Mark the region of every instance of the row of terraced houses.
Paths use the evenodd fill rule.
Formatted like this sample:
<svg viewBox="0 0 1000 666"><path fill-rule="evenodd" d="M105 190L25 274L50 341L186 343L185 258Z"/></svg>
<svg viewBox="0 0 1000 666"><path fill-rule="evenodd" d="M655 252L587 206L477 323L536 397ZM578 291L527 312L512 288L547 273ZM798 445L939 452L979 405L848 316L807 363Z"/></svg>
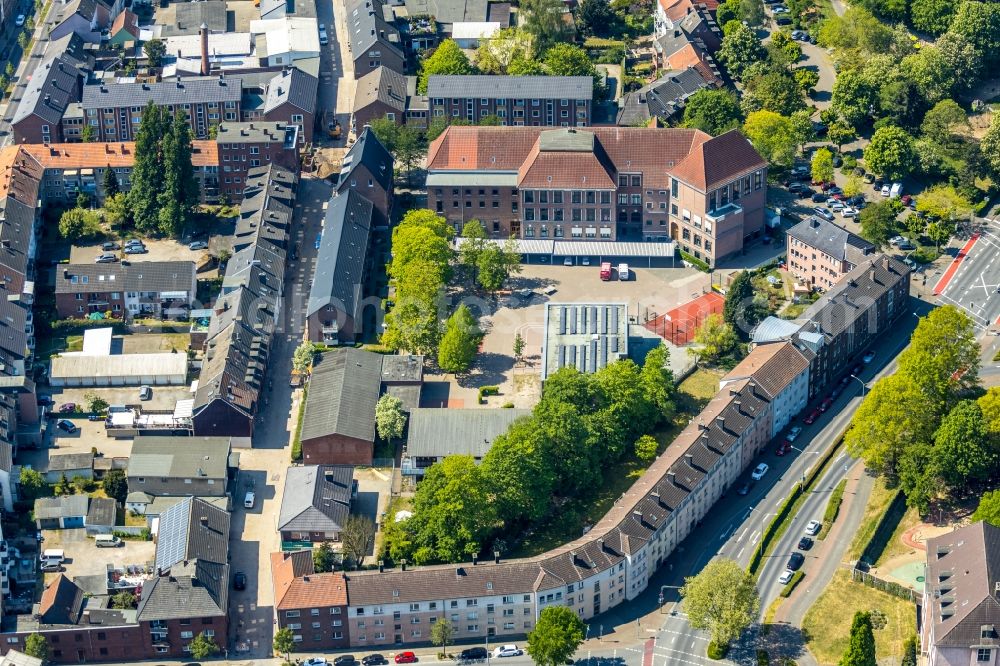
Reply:
<svg viewBox="0 0 1000 666"><path fill-rule="evenodd" d="M352 573L314 573L310 552L274 553L271 558L277 626L291 628L302 651L347 647L362 649L429 642L431 626L444 617L452 622L457 641L503 640L527 634L547 606L567 606L587 620L643 593L655 572L770 441L813 396L842 373L907 310L910 274L905 263L879 254L862 262L786 330L765 325L751 354L721 381L720 391L635 484L585 536L535 557L508 561L495 554L484 561L424 567L408 566Z"/></svg>

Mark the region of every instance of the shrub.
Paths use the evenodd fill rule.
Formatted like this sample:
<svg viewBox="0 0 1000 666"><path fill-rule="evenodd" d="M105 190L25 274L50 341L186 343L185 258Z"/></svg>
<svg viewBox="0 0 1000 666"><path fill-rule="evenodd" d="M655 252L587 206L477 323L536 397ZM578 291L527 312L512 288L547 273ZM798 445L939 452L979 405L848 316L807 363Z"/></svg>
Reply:
<svg viewBox="0 0 1000 666"><path fill-rule="evenodd" d="M724 658L728 652L729 646L727 645L719 645L713 641L708 644L707 653L708 658L715 660L720 660Z"/></svg>
<svg viewBox="0 0 1000 666"><path fill-rule="evenodd" d="M308 393L308 386L306 386L303 391L294 435L291 450L291 460L294 462L301 461L302 457L301 436L301 432L305 409L305 406Z"/></svg>
<svg viewBox="0 0 1000 666"><path fill-rule="evenodd" d="M836 487L832 490L824 515L822 532L817 537L821 539L825 537L838 515L840 506L841 506L846 485L846 479L840 481Z"/></svg>
<svg viewBox="0 0 1000 666"><path fill-rule="evenodd" d="M507 409L513 409L515 406L513 402L509 401L505 402L502 406L502 408Z"/></svg>
<svg viewBox="0 0 1000 666"><path fill-rule="evenodd" d="M769 656L766 650L757 649L756 653L756 657L758 666L769 666Z"/></svg>
<svg viewBox="0 0 1000 666"><path fill-rule="evenodd" d="M699 270L706 272L710 271L709 265L705 262L682 250L679 250L679 254L682 259L692 265Z"/></svg>
<svg viewBox="0 0 1000 666"><path fill-rule="evenodd" d="M780 592L780 596L783 598L788 598L794 589L804 577L804 571L795 571L791 579Z"/></svg>
<svg viewBox="0 0 1000 666"><path fill-rule="evenodd" d="M499 387L494 385L487 385L479 388L478 393L478 404L485 404L485 397L493 395L499 395Z"/></svg>

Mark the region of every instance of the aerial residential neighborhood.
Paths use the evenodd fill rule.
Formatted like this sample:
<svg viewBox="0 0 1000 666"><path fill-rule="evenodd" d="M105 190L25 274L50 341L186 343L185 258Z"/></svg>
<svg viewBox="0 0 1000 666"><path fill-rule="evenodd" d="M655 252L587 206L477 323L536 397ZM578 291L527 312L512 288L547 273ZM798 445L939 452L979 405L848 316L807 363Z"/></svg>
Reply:
<svg viewBox="0 0 1000 666"><path fill-rule="evenodd" d="M0 666L83 663L270 664L508 663L512 666L709 666L714 663L801 666L992 666L1000 661L1000 162L1000 4L981 0L0 0L0 362Z"/></svg>

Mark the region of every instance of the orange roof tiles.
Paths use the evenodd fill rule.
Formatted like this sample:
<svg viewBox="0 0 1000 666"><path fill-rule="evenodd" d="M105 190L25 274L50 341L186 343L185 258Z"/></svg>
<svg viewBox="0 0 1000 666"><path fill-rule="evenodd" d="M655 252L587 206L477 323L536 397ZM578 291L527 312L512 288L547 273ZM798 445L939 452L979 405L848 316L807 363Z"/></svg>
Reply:
<svg viewBox="0 0 1000 666"><path fill-rule="evenodd" d="M693 45L689 43L664 59L664 63L667 69L682 71L690 67L695 67L704 79L709 83L716 84L720 82L705 59L702 53Z"/></svg>
<svg viewBox="0 0 1000 666"><path fill-rule="evenodd" d="M688 156L673 168L671 175L702 191L706 191L732 178L766 166L766 161L758 154L749 141L737 129L708 140L695 147Z"/></svg>
<svg viewBox="0 0 1000 666"><path fill-rule="evenodd" d="M107 143L65 143L43 144L26 144L19 146L45 169L61 169L119 167L131 167L135 159L135 142L109 142ZM218 147L215 141L205 140L194 140L193 145L192 161L194 166L209 166L218 165Z"/></svg>
<svg viewBox="0 0 1000 666"><path fill-rule="evenodd" d="M697 5L702 4L710 11L714 11L718 8L719 0L702 0L698 1L692 0L659 0L660 7L663 9L665 15L672 21L679 21L686 15L694 10Z"/></svg>
<svg viewBox="0 0 1000 666"><path fill-rule="evenodd" d="M271 553L272 580L274 587L275 607L280 610L347 605L347 592L346 579L342 574L332 573L315 574L314 570L311 551L305 550L290 553L286 552Z"/></svg>
<svg viewBox="0 0 1000 666"><path fill-rule="evenodd" d="M21 146L10 146L0 150L0 199L10 196L24 203L34 206L37 201L40 182L43 176L43 171L36 160Z"/></svg>

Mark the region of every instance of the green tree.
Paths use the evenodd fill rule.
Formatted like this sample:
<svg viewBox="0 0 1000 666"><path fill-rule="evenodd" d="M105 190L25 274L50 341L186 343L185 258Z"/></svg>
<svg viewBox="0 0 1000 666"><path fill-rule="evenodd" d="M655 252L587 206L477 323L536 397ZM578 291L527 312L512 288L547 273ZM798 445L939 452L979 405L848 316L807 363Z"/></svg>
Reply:
<svg viewBox="0 0 1000 666"><path fill-rule="evenodd" d="M710 562L695 577L686 577L681 591L684 607L692 627L709 631L712 642L721 647L726 647L741 635L755 620L760 607L760 601L754 576L748 573L734 561L725 559L715 559Z"/></svg>
<svg viewBox="0 0 1000 666"><path fill-rule="evenodd" d="M910 0L910 19L913 26L919 31L936 36L946 31L952 19L957 4L952 0Z"/></svg>
<svg viewBox="0 0 1000 666"><path fill-rule="evenodd" d="M158 193L158 228L159 232L172 237L179 237L192 217L191 213L198 200L198 186L195 179L192 159L193 151L190 126L183 112L177 112L165 132L162 142L164 188Z"/></svg>
<svg viewBox="0 0 1000 666"><path fill-rule="evenodd" d="M473 68L465 54L455 41L450 39L444 39L430 57L423 61L420 70L418 82L418 92L425 95L427 88L428 76L433 75L461 75L473 73Z"/></svg>
<svg viewBox="0 0 1000 666"><path fill-rule="evenodd" d="M743 108L746 113L763 109L784 115L789 115L805 107L802 88L794 75L787 70L772 70L763 74L746 78L744 89ZM818 78L815 73L808 70L795 70L806 72Z"/></svg>
<svg viewBox="0 0 1000 666"><path fill-rule="evenodd" d="M431 627L431 640L432 644L441 648L442 653L447 653L447 647L452 641L454 633L454 627L449 619L442 617Z"/></svg>
<svg viewBox="0 0 1000 666"><path fill-rule="evenodd" d="M23 31L19 33L17 38L18 44L22 51L26 51L30 41L30 35L26 32Z"/></svg>
<svg viewBox="0 0 1000 666"><path fill-rule="evenodd" d="M718 57L735 79L741 80L744 72L751 65L764 57L765 50L760 40L752 29L738 22L734 28L728 31L723 38Z"/></svg>
<svg viewBox="0 0 1000 666"><path fill-rule="evenodd" d="M832 182L834 177L833 153L828 149L824 148L820 148L813 152L811 163L811 176L814 181Z"/></svg>
<svg viewBox="0 0 1000 666"><path fill-rule="evenodd" d="M440 264L421 258L398 266L395 258L391 266L391 274L397 286L396 298L385 318L386 326L380 341L392 350L408 350L416 353L431 354L436 352L441 334L439 311L444 283L443 269Z"/></svg>
<svg viewBox="0 0 1000 666"><path fill-rule="evenodd" d="M867 612L857 611L854 616L850 632L849 645L840 662L840 666L876 666L877 664L871 615Z"/></svg>
<svg viewBox="0 0 1000 666"><path fill-rule="evenodd" d="M517 57L511 62L507 73L512 76L535 76L547 74L543 64L534 59L529 59L521 57Z"/></svg>
<svg viewBox="0 0 1000 666"><path fill-rule="evenodd" d="M49 658L49 645L45 636L41 634L35 633L28 636L25 641L25 646L24 653L29 656L46 662Z"/></svg>
<svg viewBox="0 0 1000 666"><path fill-rule="evenodd" d="M667 421L674 417L676 409L674 402L675 394L675 387L673 374L668 365L669 361L669 350L663 343L648 351L640 373L642 390L644 396L648 402L654 415L654 420L658 423Z"/></svg>
<svg viewBox="0 0 1000 666"><path fill-rule="evenodd" d="M120 192L105 199L103 211L103 215L106 222L112 227L122 228L130 219L130 212L128 207L127 194Z"/></svg>
<svg viewBox="0 0 1000 666"><path fill-rule="evenodd" d="M975 42L966 36L955 32L949 31L939 37L935 44L942 57L946 72L950 72L955 84L953 88L954 92L959 93L969 91L982 74L984 66L984 59Z"/></svg>
<svg viewBox="0 0 1000 666"><path fill-rule="evenodd" d="M978 505L971 517L971 521L978 521L982 520L996 527L1000 527L1000 490L986 491L981 497Z"/></svg>
<svg viewBox="0 0 1000 666"><path fill-rule="evenodd" d="M879 249L886 247L890 239L898 233L899 224L897 216L899 211L899 203L895 200L890 199L871 204L862 209L858 217L861 229L861 236L873 244Z"/></svg>
<svg viewBox="0 0 1000 666"><path fill-rule="evenodd" d="M771 164L780 167L788 167L792 165L796 153L804 140L801 128L797 126L793 119L767 110L761 110L749 114L744 123L743 132L751 142L758 153Z"/></svg>
<svg viewBox="0 0 1000 666"><path fill-rule="evenodd" d="M965 112L958 103L951 99L944 99L939 102L925 114L921 127L921 131L924 136L942 145L947 145L953 142L956 130L968 126L968 120Z"/></svg>
<svg viewBox="0 0 1000 666"><path fill-rule="evenodd" d="M864 184L860 176L852 173L852 174L848 176L843 188L844 196L850 198L862 193L864 190Z"/></svg>
<svg viewBox="0 0 1000 666"><path fill-rule="evenodd" d="M502 288L512 273L520 273L521 269L520 261L521 256L513 239L508 239L503 245L493 242L486 244L477 260L477 280L480 286L487 291L494 292Z"/></svg>
<svg viewBox="0 0 1000 666"><path fill-rule="evenodd" d="M59 225L59 233L62 238L69 241L85 240L94 238L102 233L100 214L95 211L78 208L74 208L64 212L60 218Z"/></svg>
<svg viewBox="0 0 1000 666"><path fill-rule="evenodd" d="M1000 114L994 114L991 121L990 126L980 142L980 149L983 157L986 163L995 176L1000 176Z"/></svg>
<svg viewBox="0 0 1000 666"><path fill-rule="evenodd" d="M369 124L371 130L379 141L388 152L394 154L396 150L399 131L399 125L394 121L383 115L382 117L371 120Z"/></svg>
<svg viewBox="0 0 1000 666"><path fill-rule="evenodd" d="M977 386L980 361L980 350L976 337L974 323L964 312L950 305L944 305L933 310L920 320L910 340L910 345L898 356L899 370L906 375L925 397L926 408L941 416L957 402L959 397Z"/></svg>
<svg viewBox="0 0 1000 666"><path fill-rule="evenodd" d="M845 121L839 119L828 126L828 137L840 150L845 143L849 143L853 141L857 138L857 132L854 127Z"/></svg>
<svg viewBox="0 0 1000 666"><path fill-rule="evenodd" d="M135 609L137 606L137 601L135 593L126 590L119 592L111 597L111 608L122 610L126 610Z"/></svg>
<svg viewBox="0 0 1000 666"><path fill-rule="evenodd" d="M904 644L904 649L901 666L917 666L917 648L918 642L916 636L911 635Z"/></svg>
<svg viewBox="0 0 1000 666"><path fill-rule="evenodd" d="M373 546L376 531L374 523L368 516L354 514L348 517L340 534L344 555L358 566L362 566L366 557Z"/></svg>
<svg viewBox="0 0 1000 666"><path fill-rule="evenodd" d="M477 219L472 219L464 223L461 234L463 241L459 251L459 262L474 274L478 271L479 262L483 252L488 243L486 232L481 222Z"/></svg>
<svg viewBox="0 0 1000 666"><path fill-rule="evenodd" d="M1000 5L990 2L967 0L958 4L956 13L949 26L949 31L967 38L983 56L985 66L989 72L1000 63Z"/></svg>
<svg viewBox="0 0 1000 666"><path fill-rule="evenodd" d="M522 29L514 28L504 28L497 32L490 39L482 41L476 53L476 68L484 73L502 75L510 74L509 69L512 63L518 60L533 61L535 56L532 36ZM603 0L592 0L596 4L601 4Z"/></svg>
<svg viewBox="0 0 1000 666"><path fill-rule="evenodd" d="M814 70L804 67L800 67L792 70L793 77L802 94L807 94L819 84L819 74Z"/></svg>
<svg viewBox="0 0 1000 666"><path fill-rule="evenodd" d="M536 666L562 666L572 657L585 638L585 625L581 618L570 608L563 606L549 606L542 610L533 630L529 632L527 650Z"/></svg>
<svg viewBox="0 0 1000 666"><path fill-rule="evenodd" d="M706 361L712 363L729 354L734 350L739 340L731 325L725 322L722 316L717 314L710 314L700 325L695 332L694 340L698 347L694 348L699 356Z"/></svg>
<svg viewBox="0 0 1000 666"><path fill-rule="evenodd" d="M88 410L94 413L100 413L104 411L108 408L108 402L95 392L89 391L84 393L84 399L87 405Z"/></svg>
<svg viewBox="0 0 1000 666"><path fill-rule="evenodd" d="M994 436L1000 435L1000 387L990 387L983 395L978 398L977 402L985 420L988 428Z"/></svg>
<svg viewBox="0 0 1000 666"><path fill-rule="evenodd" d="M86 143L90 143L96 141L96 132L92 125L87 124L82 128L80 136L81 142ZM7 88L4 85L3 88Z"/></svg>
<svg viewBox="0 0 1000 666"><path fill-rule="evenodd" d="M539 52L545 52L551 47L564 41L570 34L571 30L564 18L566 11L564 4L559 0L521 0L519 7L523 30L532 36Z"/></svg>
<svg viewBox="0 0 1000 666"><path fill-rule="evenodd" d="M20 472L19 481L19 494L27 500L33 500L45 495L48 485L43 476L37 471L28 467L22 467Z"/></svg>
<svg viewBox="0 0 1000 666"><path fill-rule="evenodd" d="M411 178L414 167L424 157L426 150L423 139L418 129L411 125L403 125L398 128L393 153L394 157L403 167L406 173L407 181Z"/></svg>
<svg viewBox="0 0 1000 666"><path fill-rule="evenodd" d="M301 375L306 374L311 368L316 351L315 345L310 340L303 340L296 348L293 353L292 360L292 369Z"/></svg>
<svg viewBox="0 0 1000 666"><path fill-rule="evenodd" d="M968 217L973 211L973 204L952 185L939 184L931 187L917 196L917 210L926 213L930 218L940 220L954 220Z"/></svg>
<svg viewBox="0 0 1000 666"><path fill-rule="evenodd" d="M904 130L892 125L878 128L873 135L871 141L864 151L864 158L866 163L871 170L890 179L898 179L907 175L913 168L915 157L912 137Z"/></svg>
<svg viewBox="0 0 1000 666"><path fill-rule="evenodd" d="M969 481L980 482L989 478L996 469L998 461L997 452L990 438L986 422L977 403L971 400L962 400L943 418L940 426L935 434L934 445L935 468L945 483L953 489Z"/></svg>
<svg viewBox="0 0 1000 666"><path fill-rule="evenodd" d="M315 573L327 573L335 570L336 557L334 551L328 542L323 542L317 547L312 549L312 556Z"/></svg>
<svg viewBox="0 0 1000 666"><path fill-rule="evenodd" d="M402 402L399 398L387 393L381 396L376 404L375 418L378 434L381 439L391 443L393 439L397 439L401 437L405 428L406 418Z"/></svg>
<svg viewBox="0 0 1000 666"><path fill-rule="evenodd" d="M550 74L556 76L585 76L596 77L597 73L594 65L583 49L576 45L565 43L559 43L547 50L544 55L543 63Z"/></svg>
<svg viewBox="0 0 1000 666"><path fill-rule="evenodd" d="M295 645L294 640L294 636L292 630L286 627L277 629L274 634L272 647L274 652L280 654L284 655L286 663L290 658L290 654L294 649Z"/></svg>
<svg viewBox="0 0 1000 666"><path fill-rule="evenodd" d="M742 114L738 100L733 92L725 88L705 88L690 96L684 109L683 126L698 129L715 136L740 127L742 123Z"/></svg>
<svg viewBox="0 0 1000 666"><path fill-rule="evenodd" d="M162 40L154 38L147 41L143 44L143 50L148 60L149 66L155 68L161 66L163 57L166 55L166 45Z"/></svg>
<svg viewBox="0 0 1000 666"><path fill-rule="evenodd" d="M831 106L849 125L857 127L866 122L877 108L878 100L878 88L858 69L852 69L838 73L832 91Z"/></svg>
<svg viewBox="0 0 1000 666"><path fill-rule="evenodd" d="M103 490L107 496L113 499L120 504L124 506L128 493L128 482L124 470L118 469L112 469L105 473L102 483Z"/></svg>
<svg viewBox="0 0 1000 666"><path fill-rule="evenodd" d="M104 169L103 180L102 184L105 198L113 197L121 191L117 175L112 167L109 166ZM90 125L85 126L90 128Z"/></svg>
<svg viewBox="0 0 1000 666"><path fill-rule="evenodd" d="M523 355L525 347L525 341L523 337L520 332L516 332L513 344L513 353L515 360L519 361Z"/></svg>
<svg viewBox="0 0 1000 666"><path fill-rule="evenodd" d="M461 304L445 324L445 331L442 337L438 354L438 364L445 372L458 374L466 372L474 361L478 346L482 338L482 333L474 317L465 304Z"/></svg>
<svg viewBox="0 0 1000 666"><path fill-rule="evenodd" d="M608 37L615 27L617 17L606 0L582 0L577 8L576 21L579 31L586 36Z"/></svg>
<svg viewBox="0 0 1000 666"><path fill-rule="evenodd" d="M163 107L159 107L150 102L144 109L138 131L136 135L135 152L136 156L132 170L128 201L137 229L147 233L156 231L159 226L158 218L160 202L158 195L163 189L165 177L161 143L168 127L168 121Z"/></svg>
<svg viewBox="0 0 1000 666"><path fill-rule="evenodd" d="M723 313L723 319L735 331L740 331L746 336L762 317L758 307L754 300L754 289L750 273L744 270L737 274L726 291Z"/></svg>
<svg viewBox="0 0 1000 666"><path fill-rule="evenodd" d="M651 463L658 456L658 442L652 435L643 435L635 441L635 453L637 458L644 463Z"/></svg>

